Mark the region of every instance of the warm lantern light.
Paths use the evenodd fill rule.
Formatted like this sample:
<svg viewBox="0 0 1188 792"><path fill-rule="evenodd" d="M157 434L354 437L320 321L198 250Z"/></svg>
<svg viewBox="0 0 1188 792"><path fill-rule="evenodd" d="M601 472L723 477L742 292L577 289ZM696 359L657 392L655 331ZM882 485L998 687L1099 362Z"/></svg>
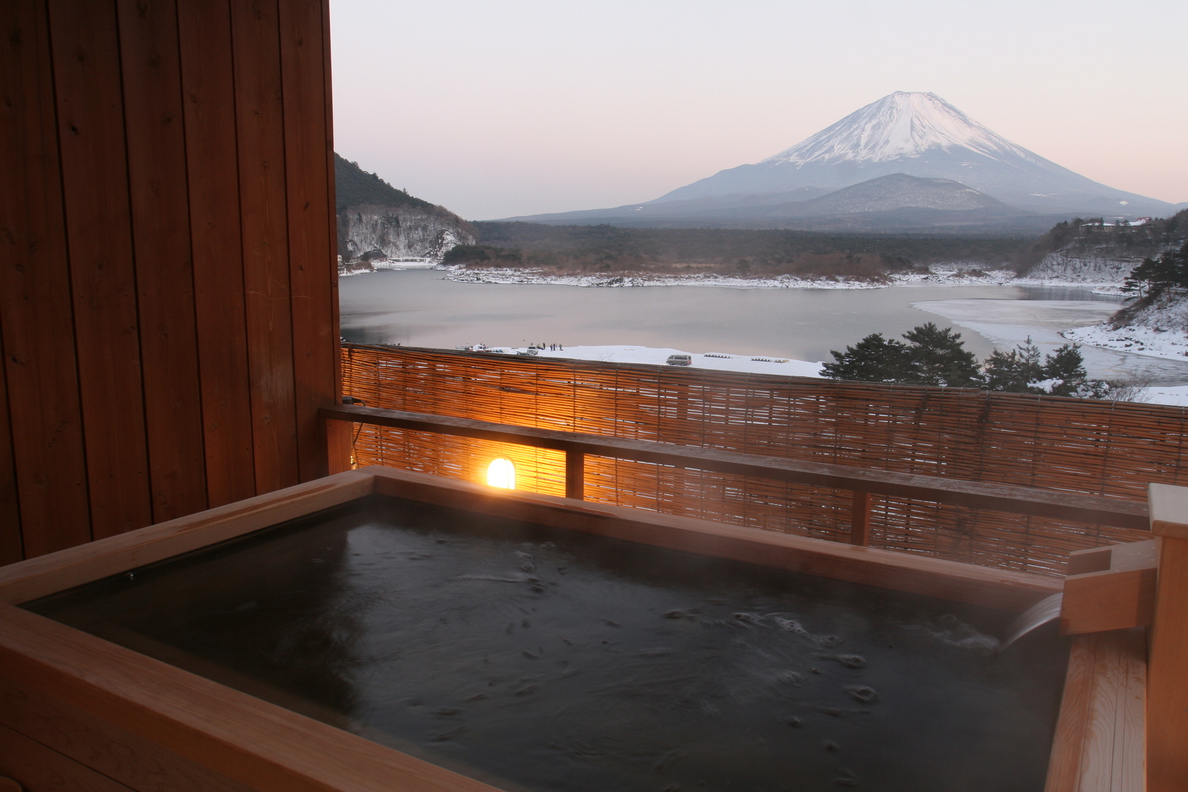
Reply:
<svg viewBox="0 0 1188 792"><path fill-rule="evenodd" d="M487 484L493 487L509 489L515 489L515 466L511 461L505 458L497 458L489 464L487 474Z"/></svg>

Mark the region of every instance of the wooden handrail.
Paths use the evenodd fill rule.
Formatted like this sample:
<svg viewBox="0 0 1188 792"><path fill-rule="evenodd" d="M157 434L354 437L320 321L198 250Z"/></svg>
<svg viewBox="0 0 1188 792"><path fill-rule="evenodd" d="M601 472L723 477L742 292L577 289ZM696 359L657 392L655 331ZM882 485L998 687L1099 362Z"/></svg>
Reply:
<svg viewBox="0 0 1188 792"><path fill-rule="evenodd" d="M469 419L349 405L320 408L321 418L524 445L566 452L566 496L581 499L583 456L592 455L746 476L876 495L918 499L945 504L1149 531L1148 504L1098 496L984 482L976 482L823 463L807 462L717 449L534 428ZM869 498L855 497L852 534L859 544L866 542Z"/></svg>

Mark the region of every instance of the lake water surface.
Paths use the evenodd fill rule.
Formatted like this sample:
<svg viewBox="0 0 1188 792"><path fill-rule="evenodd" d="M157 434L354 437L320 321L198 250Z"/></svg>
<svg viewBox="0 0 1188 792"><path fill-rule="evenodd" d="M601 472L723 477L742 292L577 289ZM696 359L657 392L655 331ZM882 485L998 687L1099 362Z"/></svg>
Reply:
<svg viewBox="0 0 1188 792"><path fill-rule="evenodd" d="M385 271L343 278L340 282L342 336L352 342L447 348L480 343L496 346L526 346L531 343L578 345L630 345L813 361L832 360L831 350L841 350L875 331L894 338L926 321L957 329L969 349L982 359L995 348L1009 348L1030 335L1045 352L1063 343L1058 331L1100 322L1122 306L1120 299L1071 288L1003 286L900 286L878 289L746 289L698 286L657 286L626 288L599 288L553 285L459 283L446 280L440 270ZM1086 348L1084 354L1091 376L1112 377L1148 370L1160 384L1188 383L1188 363Z"/></svg>

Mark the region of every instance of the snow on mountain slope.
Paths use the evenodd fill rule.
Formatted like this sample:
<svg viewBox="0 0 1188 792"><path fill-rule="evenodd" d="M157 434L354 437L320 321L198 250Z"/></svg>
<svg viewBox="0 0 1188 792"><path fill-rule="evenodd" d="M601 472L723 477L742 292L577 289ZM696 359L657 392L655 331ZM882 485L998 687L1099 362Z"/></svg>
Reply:
<svg viewBox="0 0 1188 792"><path fill-rule="evenodd" d="M900 173L919 178L948 179L966 185L1020 210L1054 215L1113 216L1170 216L1176 208L1170 204L1119 190L1090 180L1003 138L932 93L896 92L858 110L794 146L757 163L735 167L677 189L650 203L656 204L731 196L786 192L810 187L832 191L884 176Z"/></svg>
<svg viewBox="0 0 1188 792"><path fill-rule="evenodd" d="M907 157L917 157L930 149L965 148L994 159L1021 158L1036 162L1043 160L971 119L959 110L933 93L896 92L858 110L793 147L763 160L761 164L800 164L830 161L880 162Z"/></svg>

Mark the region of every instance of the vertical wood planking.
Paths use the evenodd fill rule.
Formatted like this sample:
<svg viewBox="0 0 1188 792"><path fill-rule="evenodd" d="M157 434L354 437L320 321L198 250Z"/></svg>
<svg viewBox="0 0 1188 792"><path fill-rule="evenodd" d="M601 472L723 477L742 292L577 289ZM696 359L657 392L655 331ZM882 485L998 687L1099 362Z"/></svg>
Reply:
<svg viewBox="0 0 1188 792"><path fill-rule="evenodd" d="M1147 630L1132 630L1124 646L1132 659L1127 666L1127 677L1121 714L1122 726L1119 730L1115 750L1121 752L1121 759L1116 765L1117 787L1124 790L1140 790L1144 788L1146 779L1146 736L1147 668Z"/></svg>
<svg viewBox="0 0 1188 792"><path fill-rule="evenodd" d="M1059 716L1053 740L1044 792L1079 792L1082 767L1094 688L1093 672L1096 660L1096 641L1092 635L1080 635L1072 639Z"/></svg>
<svg viewBox="0 0 1188 792"><path fill-rule="evenodd" d="M3 336L5 379L11 423L12 454L18 465L16 481L25 557L32 557L90 540L89 511L69 279L56 130L57 124L45 3L33 0L0 3L2 61L0 65L0 170L9 186L0 191L0 327Z"/></svg>
<svg viewBox="0 0 1188 792"><path fill-rule="evenodd" d="M17 491L15 461L13 455L11 423L8 407L6 380L4 367L0 364L0 566L23 560L20 514ZM0 332L0 361L4 360L3 336Z"/></svg>
<svg viewBox="0 0 1188 792"><path fill-rule="evenodd" d="M1145 656L1145 629L1136 628L1080 635L1073 637L1060 714L1053 742L1045 792L1127 792L1144 789L1143 754L1144 750Z"/></svg>
<svg viewBox="0 0 1188 792"><path fill-rule="evenodd" d="M99 539L152 523L130 214L117 26L114 6L50 0L50 28L53 33L53 61L67 235L93 533Z"/></svg>
<svg viewBox="0 0 1188 792"><path fill-rule="evenodd" d="M326 224L331 235L332 267L331 290L332 325L336 341L341 337L340 326L340 298L337 267L337 252L338 248L336 190L334 163L331 37L329 0L322 0L322 36L323 40L325 108L324 112L327 137L326 168L329 175ZM339 422L330 422L326 435L329 472L334 473L350 469L352 452L351 447L352 434L349 427ZM337 401L343 394L343 375L341 355L336 355L334 362L334 394Z"/></svg>
<svg viewBox="0 0 1188 792"><path fill-rule="evenodd" d="M189 226L176 9L172 2L141 3L134 0L119 0L118 7L133 229L148 446L154 523L202 510L207 506Z"/></svg>
<svg viewBox="0 0 1188 792"><path fill-rule="evenodd" d="M0 562L32 556L247 497L326 473L329 459L314 413L339 393L328 25L325 0L245 3L223 0L107 0L16 0L0 6L3 36L0 66L0 172L14 188L0 191L0 385ZM282 88L293 105L285 116Z"/></svg>
<svg viewBox="0 0 1188 792"><path fill-rule="evenodd" d="M253 0L231 3L232 43L236 100L241 219L242 224L248 349L256 488L260 494L298 483L291 298L286 198L282 94L277 0Z"/></svg>
<svg viewBox="0 0 1188 792"><path fill-rule="evenodd" d="M200 388L208 506L223 505L255 495L250 386L248 370L247 338L236 143L236 123L232 61L230 10L227 0L178 0L179 44L182 78L194 292L197 317Z"/></svg>
<svg viewBox="0 0 1188 792"><path fill-rule="evenodd" d="M1088 636L1094 647L1094 683L1090 698L1088 721L1086 725L1085 746L1081 760L1081 790L1122 791L1112 783L1116 763L1120 769L1122 755L1115 755L1116 722L1119 714L1119 692L1125 690L1128 672L1123 662L1116 642L1103 639L1103 635L1099 633Z"/></svg>
<svg viewBox="0 0 1188 792"><path fill-rule="evenodd" d="M337 267L333 236L328 221L334 171L328 166L331 145L326 112L323 0L289 0L280 6L279 22L284 114L287 120L284 140L290 265L296 414L300 480L305 481L328 475L327 439L316 414L319 407L337 402L336 368L338 339L333 303Z"/></svg>
<svg viewBox="0 0 1188 792"><path fill-rule="evenodd" d="M1166 533L1156 523L1155 531L1161 535L1157 601L1149 661L1147 711L1147 755L1148 789L1152 792L1182 792L1188 782L1188 514L1172 515L1181 523L1180 530L1186 539ZM1158 516L1153 502L1152 507L1153 518Z"/></svg>

